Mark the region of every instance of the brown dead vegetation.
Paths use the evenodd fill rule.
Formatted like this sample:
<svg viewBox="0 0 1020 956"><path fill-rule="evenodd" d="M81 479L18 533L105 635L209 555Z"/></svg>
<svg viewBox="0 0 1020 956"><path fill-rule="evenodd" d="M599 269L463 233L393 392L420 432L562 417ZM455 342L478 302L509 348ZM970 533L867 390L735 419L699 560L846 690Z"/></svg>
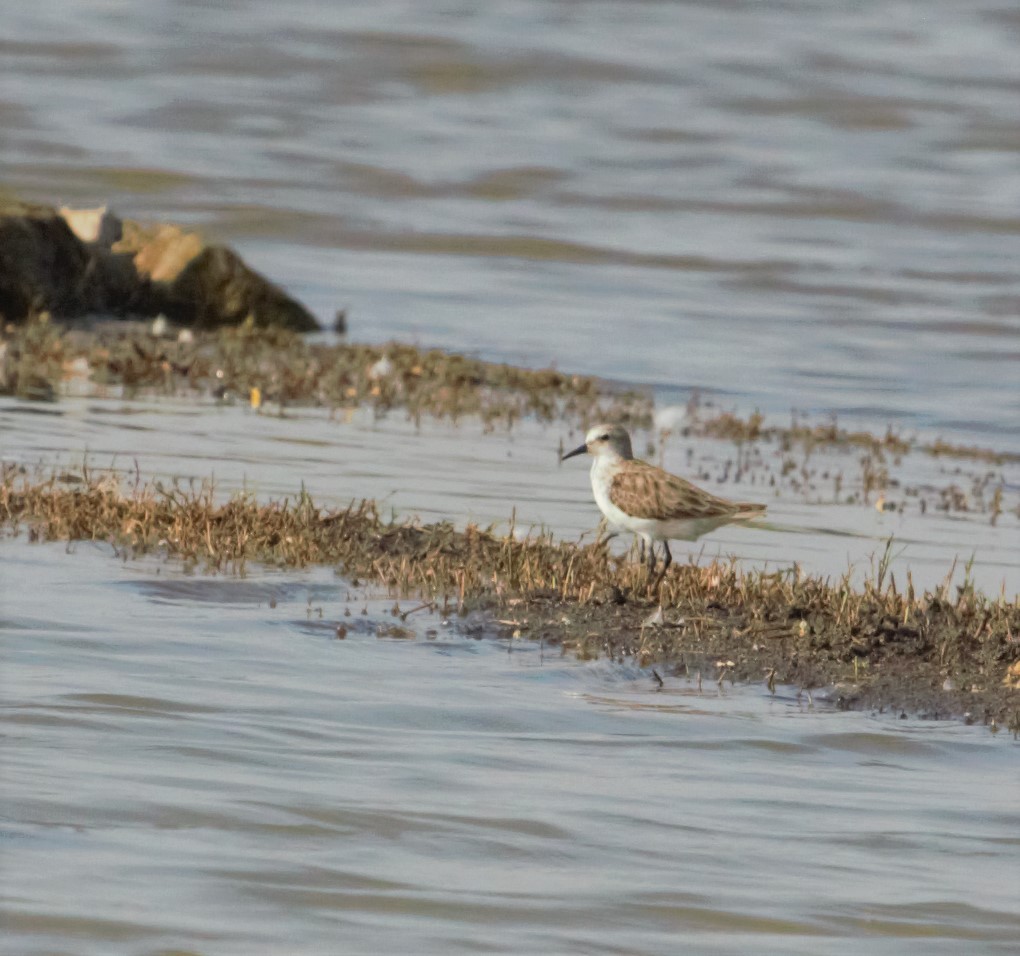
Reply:
<svg viewBox="0 0 1020 956"><path fill-rule="evenodd" d="M918 451L938 457L965 459L999 465L1012 462L1020 462L1020 454L972 446L955 445L938 439L932 442L920 442L897 433L890 427L880 436L861 430L852 431L841 427L835 417L821 423L813 423L794 416L788 426L766 425L764 416L756 411L745 418L730 412L703 408L696 396L688 405L688 423L680 431L681 435L727 439L739 444L759 441L776 442L786 451L797 448L809 454L812 449L829 446L856 447L874 454L899 456Z"/></svg>
<svg viewBox="0 0 1020 956"><path fill-rule="evenodd" d="M309 343L303 336L283 329L258 329L250 325L170 339L153 336L147 328L107 325L98 329L66 329L42 320L8 330L0 363L0 390L25 397L57 396L62 379L78 368L86 373L93 388L118 387L128 396L142 392L172 395L202 393L226 400L250 401L254 393L269 414L291 405L312 405L338 410L369 406L381 413L400 407L415 421L426 415L449 421L474 415L491 425L511 426L525 414L543 420L578 420L603 414L636 425L650 422L651 400L647 394L614 388L592 377L565 374L554 369L532 370L396 343L381 346Z"/></svg>

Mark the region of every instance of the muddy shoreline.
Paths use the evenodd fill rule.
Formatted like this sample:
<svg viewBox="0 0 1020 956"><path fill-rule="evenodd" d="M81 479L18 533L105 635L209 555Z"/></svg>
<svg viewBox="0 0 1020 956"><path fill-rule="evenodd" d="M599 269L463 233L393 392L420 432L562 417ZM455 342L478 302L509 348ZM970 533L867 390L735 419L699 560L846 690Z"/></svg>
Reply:
<svg viewBox="0 0 1020 956"><path fill-rule="evenodd" d="M26 534L30 540L93 540L109 542L124 557L159 553L200 571L243 574L249 562L278 567L331 566L347 582L433 603L446 614L470 619L494 636L539 640L583 657L604 656L703 680L789 684L821 693L840 707L909 712L933 718L960 717L1020 733L1020 599L982 595L969 582L916 593L910 580L897 582L879 560L874 576L860 587L790 571L743 570L734 562L675 564L659 587L650 586L643 569L626 556L613 556L603 543L580 545L556 541L549 535L498 534L480 528L383 519L374 502L361 502L339 511L325 510L308 497L263 503L245 495L222 501L213 487L132 482L103 471L45 476L7 465L0 481L0 524L6 534Z"/></svg>

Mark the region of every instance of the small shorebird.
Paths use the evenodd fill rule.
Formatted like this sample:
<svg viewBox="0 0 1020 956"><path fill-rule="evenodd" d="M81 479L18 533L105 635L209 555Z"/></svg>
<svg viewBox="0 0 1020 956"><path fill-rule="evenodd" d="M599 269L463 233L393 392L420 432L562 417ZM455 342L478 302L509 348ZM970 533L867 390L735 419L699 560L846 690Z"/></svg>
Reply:
<svg viewBox="0 0 1020 956"><path fill-rule="evenodd" d="M599 424L587 431L584 444L562 456L561 461L587 452L594 456L590 474L593 493L598 507L612 526L632 532L642 540L642 551L647 545L649 574L655 573L654 541L663 541L664 552L663 576L673 560L668 543L670 539L693 540L721 525L754 518L765 514L766 505L732 501L710 494L682 478L634 457L628 432L621 425Z"/></svg>

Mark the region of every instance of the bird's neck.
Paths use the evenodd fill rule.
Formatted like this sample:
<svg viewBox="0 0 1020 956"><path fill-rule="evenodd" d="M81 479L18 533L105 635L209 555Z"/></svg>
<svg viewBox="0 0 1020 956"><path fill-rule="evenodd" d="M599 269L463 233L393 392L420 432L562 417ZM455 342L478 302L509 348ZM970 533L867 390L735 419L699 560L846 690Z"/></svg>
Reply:
<svg viewBox="0 0 1020 956"><path fill-rule="evenodd" d="M614 453L602 454L594 458L591 468L591 475L593 479L600 477L608 477L615 473L624 462L625 460L621 455Z"/></svg>

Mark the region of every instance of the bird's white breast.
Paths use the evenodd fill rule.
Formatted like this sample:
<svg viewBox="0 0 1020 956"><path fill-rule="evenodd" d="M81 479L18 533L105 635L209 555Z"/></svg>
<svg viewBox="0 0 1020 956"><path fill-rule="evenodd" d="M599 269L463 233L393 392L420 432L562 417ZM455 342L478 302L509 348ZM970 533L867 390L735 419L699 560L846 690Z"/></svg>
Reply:
<svg viewBox="0 0 1020 956"><path fill-rule="evenodd" d="M593 463L590 474L594 499L600 510L610 523L619 529L624 530L647 537L655 537L660 523L653 519L640 518L629 515L612 502L610 494L613 479L619 468L617 462L604 462L597 458Z"/></svg>

